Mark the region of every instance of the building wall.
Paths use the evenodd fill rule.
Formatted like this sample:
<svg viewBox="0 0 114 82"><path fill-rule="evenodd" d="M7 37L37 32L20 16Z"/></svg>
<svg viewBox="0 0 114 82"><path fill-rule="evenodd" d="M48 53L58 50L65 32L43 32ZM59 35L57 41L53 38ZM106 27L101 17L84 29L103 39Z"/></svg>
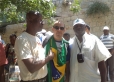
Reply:
<svg viewBox="0 0 114 82"><path fill-rule="evenodd" d="M74 33L72 29L72 26L73 22L76 18L80 18L84 20L91 28L91 33L92 33L98 36L98 37L102 35L103 31L102 33L103 30L102 30L105 25L109 26L110 30L110 32L114 34L114 7L113 3L114 5L114 0L99 0L107 4L111 10L112 11L108 13L104 15L105 14L100 14L93 16L87 16L86 11L89 5L93 3L93 1L97 1L95 0L82 0L81 3L81 8L80 12L79 12L75 14L74 14L69 10L69 6L65 7L61 5L61 1L57 2L58 0L55 2L60 4L57 6L57 14L62 17L58 17L58 19L63 20L67 28L68 28L70 29L66 31L69 32L71 35L72 37L74 34Z"/></svg>
<svg viewBox="0 0 114 82"><path fill-rule="evenodd" d="M63 4L62 4L64 0L53 0L53 2L56 6L57 7L57 11L56 11L58 16L59 16L61 17L57 17L54 19L58 19L64 22L67 29L67 31L65 31L70 33L73 38L74 34L72 27L73 21L78 18L82 18L91 28L91 33L92 33L98 36L98 37L102 35L103 34L102 30L105 25L109 26L110 30L110 32L114 34L114 0L99 0L105 3L110 7L111 11L111 12L108 13L104 15L105 14L100 14L93 16L87 16L86 14L86 10L90 4L92 4L94 0L82 0L81 3L81 8L80 12L76 13L71 12L69 8L71 7L69 6L63 6ZM3 36L2 34L3 41L4 39L6 43L9 42L9 35L12 33L17 33L18 36L25 28L23 24L21 23L22 24L9 25L5 28L7 29L5 34ZM46 31L51 30L52 25L48 25L46 24L45 23L44 28L48 30ZM72 0L68 0L71 1L72 3Z"/></svg>
<svg viewBox="0 0 114 82"><path fill-rule="evenodd" d="M15 24L6 26L6 30L5 34L3 34L1 35L3 40L6 42L4 43L8 43L9 41L9 37L10 35L15 33L17 36L21 34L25 29L24 23L18 23L20 24Z"/></svg>

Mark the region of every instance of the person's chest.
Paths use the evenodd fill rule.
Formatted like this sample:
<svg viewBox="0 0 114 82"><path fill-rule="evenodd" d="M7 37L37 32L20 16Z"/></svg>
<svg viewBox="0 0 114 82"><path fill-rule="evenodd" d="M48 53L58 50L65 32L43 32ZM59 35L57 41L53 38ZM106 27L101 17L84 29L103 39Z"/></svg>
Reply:
<svg viewBox="0 0 114 82"><path fill-rule="evenodd" d="M30 49L33 56L35 60L39 60L45 58L45 49L43 48L40 40L36 38L36 39L30 41Z"/></svg>
<svg viewBox="0 0 114 82"><path fill-rule="evenodd" d="M95 53L95 40L90 38L88 38L84 40L83 43L80 43L76 44L76 48L75 48L77 52L78 55L80 53L84 55L84 57L91 59L89 60L94 60L95 55L94 57Z"/></svg>

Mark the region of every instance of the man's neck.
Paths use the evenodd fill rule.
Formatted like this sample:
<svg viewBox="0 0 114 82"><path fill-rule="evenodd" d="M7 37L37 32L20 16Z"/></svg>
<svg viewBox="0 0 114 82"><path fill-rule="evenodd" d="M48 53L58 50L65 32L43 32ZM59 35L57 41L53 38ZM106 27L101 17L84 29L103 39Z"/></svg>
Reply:
<svg viewBox="0 0 114 82"><path fill-rule="evenodd" d="M110 34L104 34L105 36Z"/></svg>
<svg viewBox="0 0 114 82"><path fill-rule="evenodd" d="M26 32L34 36L36 35L36 32L32 31L34 30L26 29Z"/></svg>
<svg viewBox="0 0 114 82"><path fill-rule="evenodd" d="M54 36L54 39L57 41L62 41L62 37L60 38L58 38Z"/></svg>
<svg viewBox="0 0 114 82"><path fill-rule="evenodd" d="M80 42L80 44L83 40L82 36L77 36L77 37Z"/></svg>

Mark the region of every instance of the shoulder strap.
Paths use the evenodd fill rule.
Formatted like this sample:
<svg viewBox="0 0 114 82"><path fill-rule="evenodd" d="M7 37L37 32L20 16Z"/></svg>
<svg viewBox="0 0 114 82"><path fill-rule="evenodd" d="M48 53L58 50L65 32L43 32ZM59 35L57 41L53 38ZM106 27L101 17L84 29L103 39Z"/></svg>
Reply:
<svg viewBox="0 0 114 82"><path fill-rule="evenodd" d="M42 45L44 48L45 46L51 37L52 35L51 36L47 36L43 42Z"/></svg>

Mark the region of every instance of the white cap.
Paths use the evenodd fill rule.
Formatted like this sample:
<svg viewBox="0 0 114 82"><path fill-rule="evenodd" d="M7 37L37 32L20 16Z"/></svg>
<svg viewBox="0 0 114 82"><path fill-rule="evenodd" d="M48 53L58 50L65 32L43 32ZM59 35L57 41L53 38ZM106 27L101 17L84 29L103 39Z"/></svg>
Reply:
<svg viewBox="0 0 114 82"><path fill-rule="evenodd" d="M108 26L104 26L103 30L109 30L109 27Z"/></svg>
<svg viewBox="0 0 114 82"><path fill-rule="evenodd" d="M73 22L73 26L77 25L75 24L80 24L85 25L86 23L81 19L77 19Z"/></svg>

